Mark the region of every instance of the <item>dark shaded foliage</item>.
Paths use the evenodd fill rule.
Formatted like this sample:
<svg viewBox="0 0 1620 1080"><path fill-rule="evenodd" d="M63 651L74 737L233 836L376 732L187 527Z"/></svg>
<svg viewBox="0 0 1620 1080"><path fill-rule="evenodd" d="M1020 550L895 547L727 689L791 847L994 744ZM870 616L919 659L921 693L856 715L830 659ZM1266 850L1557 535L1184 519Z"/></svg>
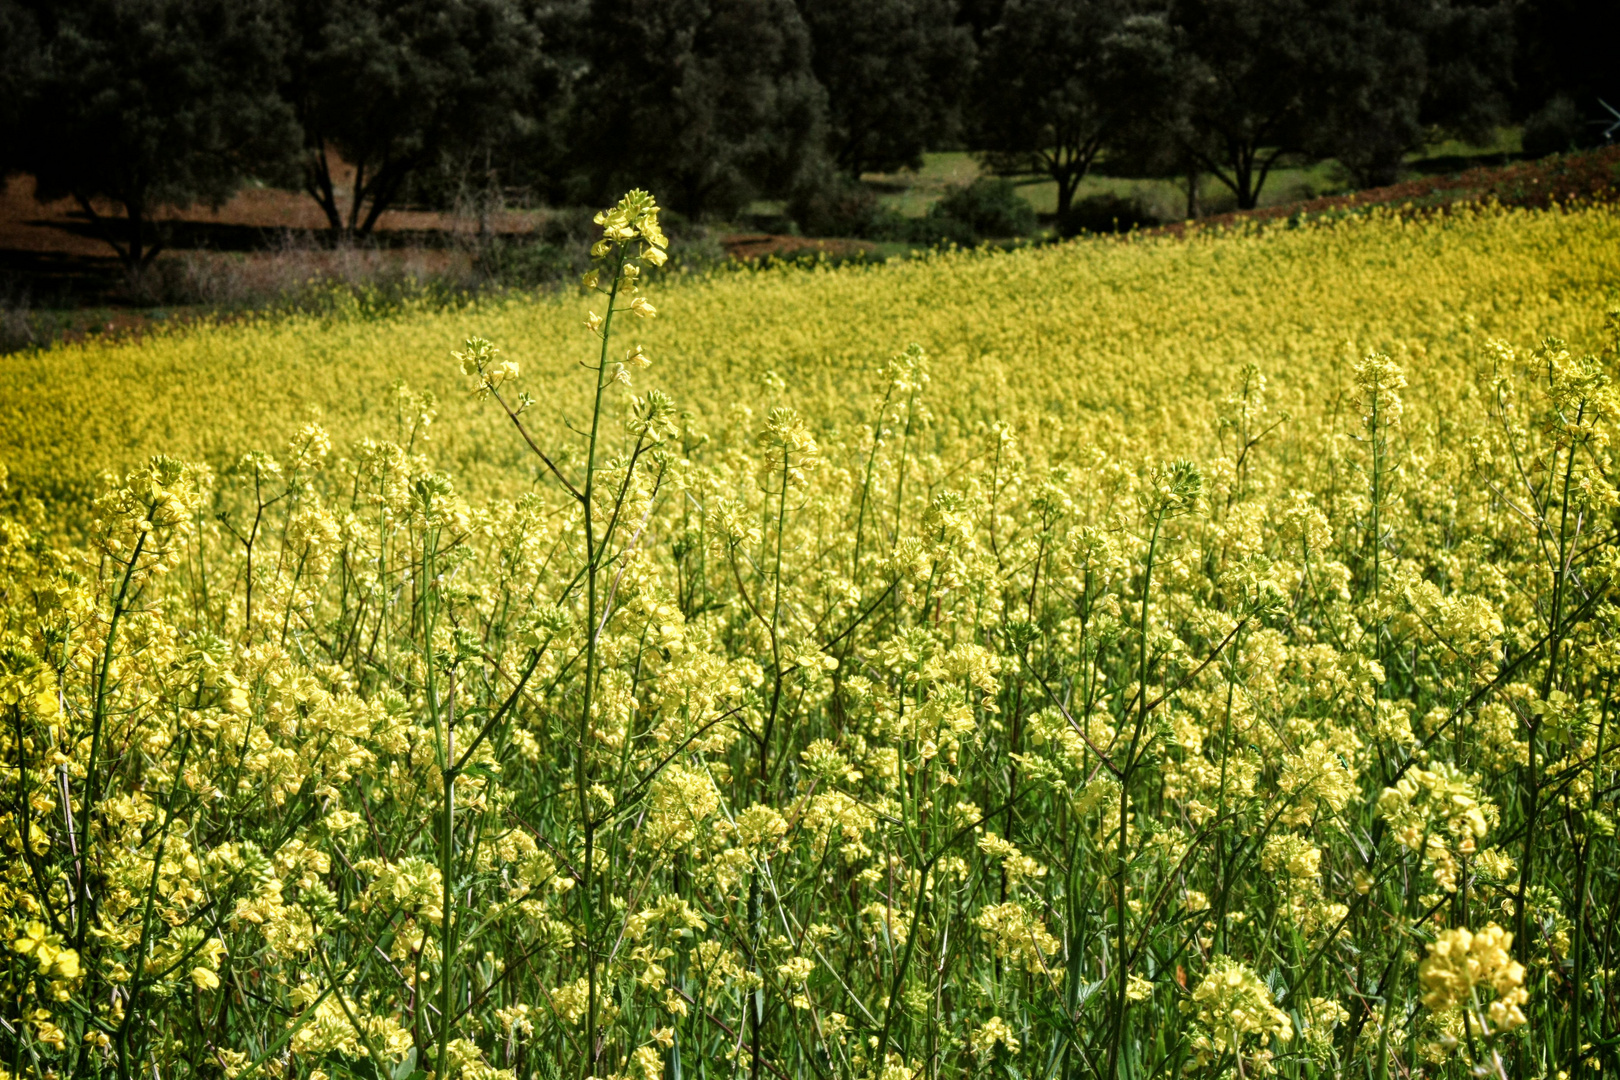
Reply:
<svg viewBox="0 0 1620 1080"><path fill-rule="evenodd" d="M955 138L959 124L959 106L973 59L974 45L969 28L955 24L953 0L797 0L812 40L812 64L815 76L828 93L827 150L839 171L858 179L863 172L921 166L923 151Z"/></svg>
<svg viewBox="0 0 1620 1080"><path fill-rule="evenodd" d="M285 156L294 139L293 113L275 91L282 74L284 23L272 0L39 0L7 4L0 28L20 34L8 50L27 53L26 66L8 70L10 108L1 116L7 167L33 173L40 199L72 197L131 270L147 266L163 245L152 224L153 211L164 206L223 203L254 166ZM106 202L118 204L122 216L106 214Z"/></svg>
<svg viewBox="0 0 1620 1080"><path fill-rule="evenodd" d="M1078 200L1071 206L1069 213L1059 219L1057 224L1060 235L1070 237L1088 233L1118 233L1162 225L1161 219L1137 199L1106 193Z"/></svg>
<svg viewBox="0 0 1620 1080"><path fill-rule="evenodd" d="M997 172L1047 175L1058 185L1058 215L1067 213L1074 191L1107 146L1122 139L1130 129L1151 123L1164 110L1170 89L1170 37L1163 13L1135 0L1008 0L998 24L986 34L974 94L977 112L974 136L987 161Z"/></svg>
<svg viewBox="0 0 1620 1080"><path fill-rule="evenodd" d="M580 202L605 203L632 186L649 189L666 205L694 215L735 213L753 198L785 196L820 153L825 129L826 95L810 68L810 35L792 0L598 0L592 5L579 51L586 71L576 88L573 114L570 118L568 193Z"/></svg>
<svg viewBox="0 0 1620 1080"><path fill-rule="evenodd" d="M287 54L289 74L282 90L303 129L303 147L293 170L296 180L320 204L332 229L369 234L381 214L404 194L412 177L437 164L486 165L492 149L532 125L532 104L554 86L556 74L544 53L539 11L525 0L284 0L292 36ZM346 192L339 192L332 155L335 151L355 170Z"/></svg>
<svg viewBox="0 0 1620 1080"><path fill-rule="evenodd" d="M1029 203L1020 195L1011 181L999 178L981 178L968 185L952 187L931 209L931 216L953 219L967 225L978 237L1001 238L1022 236L1034 232L1036 225L1036 215Z"/></svg>

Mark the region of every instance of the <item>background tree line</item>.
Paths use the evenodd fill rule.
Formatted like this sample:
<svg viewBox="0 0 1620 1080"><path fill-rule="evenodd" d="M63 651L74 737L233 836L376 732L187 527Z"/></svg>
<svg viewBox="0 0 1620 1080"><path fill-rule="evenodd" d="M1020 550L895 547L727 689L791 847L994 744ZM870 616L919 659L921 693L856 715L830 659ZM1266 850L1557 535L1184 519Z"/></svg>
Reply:
<svg viewBox="0 0 1620 1080"><path fill-rule="evenodd" d="M157 206L221 202L249 179L308 191L335 232L366 235L391 205L436 205L520 189L552 204L602 203L627 186L647 186L684 215L728 217L757 198L785 199L805 224L845 221L863 174L917 165L927 149L971 148L999 172L1051 177L1064 215L1081 180L1102 160L1115 172L1186 178L1191 212L1203 177L1229 188L1239 207L1253 207L1278 161L1335 157L1360 185L1392 182L1406 154L1441 133L1473 138L1508 120L1525 121L1527 150L1559 150L1593 137L1600 97L1616 104L1616 7L1566 0L881 0L0 0L0 170L33 174L40 198L72 197L133 268L158 252L150 217ZM352 183L337 182L335 157L354 167Z"/></svg>

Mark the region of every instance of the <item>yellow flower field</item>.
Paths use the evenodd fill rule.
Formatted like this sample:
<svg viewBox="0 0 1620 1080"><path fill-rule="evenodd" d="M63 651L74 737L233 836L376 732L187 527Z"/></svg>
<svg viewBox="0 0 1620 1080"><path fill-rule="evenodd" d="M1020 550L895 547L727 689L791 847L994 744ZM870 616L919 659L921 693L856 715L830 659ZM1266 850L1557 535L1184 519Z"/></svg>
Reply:
<svg viewBox="0 0 1620 1080"><path fill-rule="evenodd" d="M1167 1077L1576 1077L1620 1072L1615 687L1620 671L1620 399L1620 217L1601 207L1553 213L1476 209L1425 219L1385 212L1313 225L931 255L887 266L674 275L652 198L636 191L608 212L584 292L421 310L259 318L0 359L0 843L5 995L0 998L0 1077L550 1080L1068 1080Z"/></svg>
<svg viewBox="0 0 1620 1080"><path fill-rule="evenodd" d="M1128 436L1146 453L1202 448L1213 429L1209 401L1228 392L1243 364L1259 364L1292 411L1314 414L1349 382L1348 363L1369 348L1421 356L1409 376L1432 393L1477 363L1482 342L1495 336L1525 346L1552 334L1589 347L1602 332L1605 298L1620 269L1620 223L1606 210L1565 215L1510 212L1424 222L1361 219L1316 229L1063 245L1004 256L966 254L865 270L741 274L660 287L659 319L637 332L660 361L641 381L662 388L708 424L722 424L735 402L759 408L774 400L761 378L769 370L788 380L791 399L823 423L865 422L858 401L884 357L918 341L933 358L933 410L952 424L1062 422L1066 440ZM434 456L467 484L507 484L523 459L494 416L468 402L446 356L470 333L492 338L524 364L528 388L552 412L579 407L587 388L575 365L592 357L578 297L564 296L355 321L302 318L179 331L128 344L91 343L0 360L0 457L21 480L92 482L106 467L126 468L157 452L221 462L284 440L293 426L317 415L340 444L360 435L392 436L395 419L389 388L396 379L440 397Z"/></svg>

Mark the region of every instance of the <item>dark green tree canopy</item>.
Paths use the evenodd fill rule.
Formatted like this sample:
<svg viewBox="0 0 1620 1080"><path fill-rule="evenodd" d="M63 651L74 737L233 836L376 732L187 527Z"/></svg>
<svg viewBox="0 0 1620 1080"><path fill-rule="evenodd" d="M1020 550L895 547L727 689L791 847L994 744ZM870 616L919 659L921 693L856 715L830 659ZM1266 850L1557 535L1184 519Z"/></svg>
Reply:
<svg viewBox="0 0 1620 1080"><path fill-rule="evenodd" d="M1596 104L1600 98L1620 110L1620 66L1615 57L1620 35L1620 5L1606 0L1521 0L1512 10L1515 25L1513 102L1519 116L1530 114L1555 97L1565 97L1584 120L1595 119L1602 110Z"/></svg>
<svg viewBox="0 0 1620 1080"><path fill-rule="evenodd" d="M1315 153L1337 158L1361 188L1389 184L1396 181L1404 157L1440 132L1472 140L1484 140L1506 116L1513 39L1510 5L1409 4L1398 0L1352 0L1323 8L1326 77L1317 101L1306 146Z"/></svg>
<svg viewBox="0 0 1620 1080"><path fill-rule="evenodd" d="M1233 192L1241 209L1254 207L1273 167L1286 156L1336 157L1362 186L1393 182L1405 155L1440 130L1477 138L1503 119L1513 32L1508 5L1453 2L1414 4L1399 0L1171 0L1170 17L1177 41L1178 92L1162 123L1184 153Z"/></svg>
<svg viewBox="0 0 1620 1080"><path fill-rule="evenodd" d="M1419 26L1426 49L1426 75L1421 95L1422 122L1461 138L1479 141L1511 117L1514 55L1517 43L1514 15L1519 5L1508 0L1451 0L1428 7L1429 18ZM1614 5L1610 5L1612 26Z"/></svg>
<svg viewBox="0 0 1620 1080"><path fill-rule="evenodd" d="M923 150L952 138L958 125L960 98L966 87L974 50L970 27L956 25L953 0L799 0L799 8L811 33L813 70L828 97L827 149L838 169L856 179L864 172L921 166Z"/></svg>
<svg viewBox="0 0 1620 1080"><path fill-rule="evenodd" d="M810 35L792 0L595 0L581 47L587 74L578 82L568 145L573 165L573 198L598 203L631 186L648 188L665 205L689 215L732 214L753 198L783 196L821 154L827 97L810 68Z"/></svg>
<svg viewBox="0 0 1620 1080"><path fill-rule="evenodd" d="M158 207L223 203L252 169L285 154L295 138L291 112L277 94L285 33L276 8L267 0L31 0L17 6L12 17L41 43L31 80L11 121L9 165L33 173L41 199L73 197L131 269L147 265L162 245L151 229L151 215ZM108 217L95 205L108 200L123 207L124 217Z"/></svg>
<svg viewBox="0 0 1620 1080"><path fill-rule="evenodd" d="M986 35L974 87L977 144L994 170L1008 173L1029 172L1050 176L1058 185L1058 215L1067 213L1076 188L1109 142L1124 135L1131 127L1147 122L1162 105L1169 69L1169 38L1165 21L1145 5L1128 0L1008 0L998 25Z"/></svg>
<svg viewBox="0 0 1620 1080"><path fill-rule="evenodd" d="M1562 150L1593 134L1601 96L1620 107L1608 48L1617 7L1563 0L719 0L0 0L0 171L34 173L42 197L71 196L133 268L149 263L161 242L152 217L163 206L221 202L248 176L307 190L334 230L365 235L399 203L495 207L517 186L552 203L598 204L631 187L648 186L674 211L728 217L756 199L794 197L796 205L877 209L862 173L919 165L925 151L965 145L1001 174L1051 178L1065 215L1083 178L1102 161L1112 173L1177 177L1195 213L1200 177L1215 176L1245 209L1256 205L1274 167L1285 160L1336 159L1361 187L1391 182L1414 151L1443 133L1478 140L1510 116L1527 117L1526 146Z"/></svg>
<svg viewBox="0 0 1620 1080"><path fill-rule="evenodd" d="M42 74L42 49L38 25L33 12L16 0L0 0L0 179L21 167L18 133Z"/></svg>
<svg viewBox="0 0 1620 1080"><path fill-rule="evenodd" d="M552 89L554 73L541 50L540 12L523 0L285 0L294 35L284 93L302 126L304 147L298 178L322 207L332 228L367 233L401 194L413 173L447 155L471 154L522 132L540 96ZM345 200L334 179L334 151L356 170Z"/></svg>
<svg viewBox="0 0 1620 1080"><path fill-rule="evenodd" d="M1333 41L1318 4L1310 0L1174 0L1170 15L1177 34L1181 93L1169 122L1194 159L1236 194L1240 209L1253 207L1271 169L1283 154L1305 149L1314 116L1320 114Z"/></svg>

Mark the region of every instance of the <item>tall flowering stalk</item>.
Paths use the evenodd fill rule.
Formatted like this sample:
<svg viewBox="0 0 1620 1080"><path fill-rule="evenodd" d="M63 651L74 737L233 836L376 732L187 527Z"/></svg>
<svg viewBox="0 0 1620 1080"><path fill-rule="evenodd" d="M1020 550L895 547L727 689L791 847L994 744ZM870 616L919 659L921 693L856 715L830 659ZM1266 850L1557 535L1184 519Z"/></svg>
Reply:
<svg viewBox="0 0 1620 1080"><path fill-rule="evenodd" d="M582 278L585 289L605 297L604 313L590 312L585 326L600 342L596 365L590 367L594 384L582 479L572 483L532 439L518 414L533 403L524 398L513 409L500 394L500 387L520 372L515 362L496 360L498 350L480 338L469 342L467 351L456 354L464 372L474 376L480 393L493 395L551 474L577 502L582 521L584 563L579 574L585 595L584 652L580 677L574 784L582 846L577 896L583 928L586 970L585 1051L580 1060L580 1076L594 1076L599 1052L600 954L605 927L596 865L598 829L615 804L599 797L599 767L592 754L594 712L599 682L598 653L612 598L604 578L611 541L620 524L640 456L648 440L661 436L673 410L666 398L656 394L639 403L633 424L638 439L616 492L610 486L605 499L598 479L606 394L613 384L631 385L631 371L650 362L640 345L628 350L622 363L611 359L615 317L626 314L650 320L657 309L640 292L638 281L644 265L658 267L666 263L668 242L659 225L657 203L645 191L635 190L593 219L603 232L590 251L596 265ZM441 1038L440 1069L445 1069L445 1045Z"/></svg>

